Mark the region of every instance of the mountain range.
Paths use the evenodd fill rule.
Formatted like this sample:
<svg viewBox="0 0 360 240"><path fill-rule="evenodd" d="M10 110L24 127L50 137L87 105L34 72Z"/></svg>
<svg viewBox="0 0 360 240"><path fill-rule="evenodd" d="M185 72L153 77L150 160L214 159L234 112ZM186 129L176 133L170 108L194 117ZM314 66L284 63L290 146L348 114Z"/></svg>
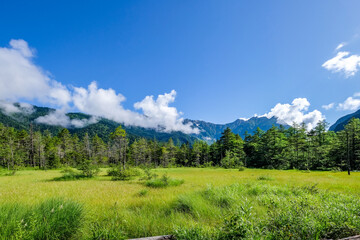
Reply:
<svg viewBox="0 0 360 240"><path fill-rule="evenodd" d="M189 143L190 144L197 140L202 140L211 143L219 139L222 133L226 128L230 128L234 132L244 138L246 132L252 134L258 127L265 131L273 126L280 126L276 117L269 118L265 117L253 117L249 119L238 119L233 122L224 124L217 124L200 120L185 119L183 123L192 123L192 125L200 130L200 134L186 134L180 131L174 132L163 132L153 129L134 126L121 125L127 132L129 140L132 141L140 137L165 142L172 138L175 144ZM51 125L44 123L40 123L34 120L56 111L55 109L45 107L31 106L32 111L28 112L24 111L20 111L11 113L7 113L4 109L0 108L0 122L6 126L12 127L19 129L29 130L31 123L34 130L44 131L48 129L54 136L64 127L60 126ZM91 137L96 134L104 140L108 140L110 133L114 131L120 124L112 120L104 118L98 118L96 122L86 125L82 128L76 127L68 127L70 132L82 138L87 132ZM353 118L360 118L360 110L344 116L338 119L328 130L337 132L343 130L345 125ZM70 120L89 120L93 116L83 113L66 113ZM20 109L20 105L15 102L14 106ZM290 127L287 125L282 125L286 128Z"/></svg>
<svg viewBox="0 0 360 240"><path fill-rule="evenodd" d="M155 129L146 128L134 126L122 126L126 131L131 142L132 140L142 137L163 142L172 138L175 144L181 144L187 142L191 144L198 139L211 143L220 137L222 132L228 127L235 133L243 137L244 137L246 132L253 133L258 127L265 131L272 127L274 125L279 126L275 117L271 118L261 117L253 117L249 119L238 119L233 122L225 124L216 124L199 120L184 119L184 124L191 122L193 126L200 130L200 134L187 134L180 132L173 132L169 133L156 131ZM55 126L37 122L36 119L56 111L55 109L44 107L32 106L32 111L28 112L23 111L11 113L6 113L3 108L0 112L0 122L7 126L19 129L30 130L30 124L32 124L34 130L44 131L46 130L50 131L54 136L56 134L64 127L60 126ZM98 118L97 122L85 126L81 128L69 127L68 128L71 133L76 134L80 137L84 136L86 132L91 136L97 135L106 141L111 133L120 125L119 123L105 118ZM82 113L68 113L66 114L71 120L75 119L82 120L91 118L92 116ZM14 106L19 108L21 106L15 103Z"/></svg>
<svg viewBox="0 0 360 240"><path fill-rule="evenodd" d="M213 142L220 138L221 134L226 128L230 128L234 133L239 134L244 139L246 131L251 135L258 127L262 130L266 131L274 125L277 126L281 126L278 122L276 117L269 118L265 117L254 117L245 120L243 119L238 119L233 122L225 124L216 124L199 120L193 120L187 119L183 122L186 123L191 122L196 127L200 129L200 133L196 135L191 135L196 137L209 143ZM285 128L290 126L284 125Z"/></svg>

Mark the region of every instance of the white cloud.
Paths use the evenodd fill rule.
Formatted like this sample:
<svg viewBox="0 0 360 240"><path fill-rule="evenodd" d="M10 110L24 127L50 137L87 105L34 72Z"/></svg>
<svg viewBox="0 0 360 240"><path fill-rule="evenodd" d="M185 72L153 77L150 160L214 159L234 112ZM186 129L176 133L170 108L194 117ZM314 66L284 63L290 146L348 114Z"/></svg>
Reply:
<svg viewBox="0 0 360 240"><path fill-rule="evenodd" d="M323 105L322 104L322 108L326 109L324 110L329 110L333 108L335 104L336 103L329 103L331 104Z"/></svg>
<svg viewBox="0 0 360 240"><path fill-rule="evenodd" d="M360 97L360 92L356 92L358 93L354 93L353 96L354 97Z"/></svg>
<svg viewBox="0 0 360 240"><path fill-rule="evenodd" d="M191 123L185 124L183 123L184 119L180 118L181 112L179 113L175 107L168 106L175 101L176 91L172 90L170 93L166 93L162 95L158 95L157 99L154 100L153 96L147 96L140 102L135 103L134 106L137 109L141 109L146 119L145 124L149 127L153 127L157 125L161 128L163 127L165 131L181 131L185 133L199 133L199 130L196 128L193 129Z"/></svg>
<svg viewBox="0 0 360 240"><path fill-rule="evenodd" d="M46 124L48 125L61 126L67 128L81 128L91 124L99 122L97 117L92 117L88 119L71 119L67 116L63 110L56 110L45 116L38 117L35 121L38 123Z"/></svg>
<svg viewBox="0 0 360 240"><path fill-rule="evenodd" d="M23 40L10 40L10 48L0 48L0 96L2 100L16 101L20 99L25 100L37 100L43 103L50 103L59 106L67 105L71 99L69 91L60 83L53 80L39 67L33 63L32 58L34 57L33 50L29 48L27 43Z"/></svg>
<svg viewBox="0 0 360 240"><path fill-rule="evenodd" d="M354 76L360 66L360 56L358 55L351 55L349 54L351 53L343 51L345 52L338 52L336 56L326 62L321 66L328 70L334 72L342 72L346 75L344 76L347 77Z"/></svg>
<svg viewBox="0 0 360 240"><path fill-rule="evenodd" d="M346 45L348 44L345 42L340 43L336 48L335 51L336 51L342 48Z"/></svg>
<svg viewBox="0 0 360 240"><path fill-rule="evenodd" d="M273 108L272 108L270 112L262 115L268 118L276 117L279 124L283 124L292 125L295 121L295 123L299 124L304 122L306 124L308 131L315 127L318 122L325 119L321 112L317 110L311 112L307 112L310 105L309 101L305 98L295 98L291 104L283 104L279 103Z"/></svg>
<svg viewBox="0 0 360 240"><path fill-rule="evenodd" d="M355 98L351 97L348 97L343 103L339 103L337 109L340 110L358 110L360 107L360 99Z"/></svg>
<svg viewBox="0 0 360 240"><path fill-rule="evenodd" d="M248 118L239 118L239 120L248 121L250 119Z"/></svg>
<svg viewBox="0 0 360 240"><path fill-rule="evenodd" d="M75 87L73 95L73 103L76 108L83 112L88 114L101 116L107 118L130 125L129 123L142 121L141 115L135 112L123 108L122 103L126 98L122 95L117 93L112 89L104 89L98 88L96 82L92 82L87 89L80 87Z"/></svg>
<svg viewBox="0 0 360 240"><path fill-rule="evenodd" d="M30 49L27 42L21 39L15 40L16 39L12 39L9 44L12 48L18 51L25 57L30 58L34 56L34 49Z"/></svg>
<svg viewBox="0 0 360 240"><path fill-rule="evenodd" d="M141 110L144 114L124 108L122 104L125 98L122 94L117 93L112 89L106 89L98 88L95 82L91 83L87 89L82 87L75 87L70 90L65 86L59 82L55 81L51 77L32 61L35 50L30 48L27 41L21 40L10 40L10 47L6 47L0 48L0 99L10 102L21 101L25 100L30 101L36 100L46 104L58 107L62 109L37 119L38 122L54 125L58 125L66 127L81 127L91 123L91 121L70 120L65 114L65 110L69 110L72 106L81 111L89 114L109 118L123 124L152 128L162 131L168 132L175 131L181 131L185 133L199 133L198 128L192 128L191 123L184 124L179 111L174 107L168 105L175 101L176 91L159 95L155 101L153 96L147 96L140 102L134 104L135 109ZM0 103L0 107L3 111L12 112L19 111L13 106Z"/></svg>
<svg viewBox="0 0 360 240"><path fill-rule="evenodd" d="M8 115L15 113L22 113L27 115L33 113L34 110L32 105L25 103L16 104L14 103L2 100L0 100L0 110L4 113Z"/></svg>
<svg viewBox="0 0 360 240"><path fill-rule="evenodd" d="M89 114L96 115L108 118L126 125L137 126L148 128L153 128L164 132L179 131L186 133L197 133L200 131L196 128L192 128L192 123L184 124L180 114L175 107L170 107L169 104L175 101L176 92L173 89L171 92L160 95L154 100L153 96L147 96L141 101L134 104L135 109L141 110L143 114L133 111L125 109L122 104L125 99L124 95L118 94L112 89L104 89L98 88L96 83L92 82L88 87L88 89L82 88L74 88L73 102L75 107L81 111Z"/></svg>

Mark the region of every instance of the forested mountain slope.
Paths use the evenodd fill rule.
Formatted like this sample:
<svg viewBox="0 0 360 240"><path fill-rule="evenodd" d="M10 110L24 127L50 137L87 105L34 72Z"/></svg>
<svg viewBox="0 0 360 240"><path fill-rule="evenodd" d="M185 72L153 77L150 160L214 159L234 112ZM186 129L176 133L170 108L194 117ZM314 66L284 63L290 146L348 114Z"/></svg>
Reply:
<svg viewBox="0 0 360 240"><path fill-rule="evenodd" d="M30 130L30 123L32 123L35 131L39 130L42 131L49 130L54 136L64 127L60 126L56 126L38 123L34 120L39 117L44 116L56 110L50 108L33 106L33 112L29 114L23 113L18 113L6 114L2 111L0 111L0 123L2 123L6 126L12 127L19 129ZM132 141L135 139L143 137L143 138L165 142L172 138L175 144L180 144L189 142L191 144L197 139L195 136L191 136L180 132L170 132L172 133L159 132L153 129L148 129L140 127L128 126L121 126L126 130L129 140ZM83 137L87 131L91 138L96 134L106 142L111 132L113 132L120 124L114 121L104 118L100 118L98 122L93 124L88 125L82 128L68 128L71 133L76 133L79 137ZM81 113L68 113L67 116L71 119L90 119L92 116Z"/></svg>
<svg viewBox="0 0 360 240"><path fill-rule="evenodd" d="M277 122L277 118L253 117L247 120L239 119L233 122L225 124L216 124L199 120L194 120L186 119L184 122L185 124L189 122L193 123L193 126L200 129L200 133L190 135L180 132L173 132L169 133L156 131L155 129L151 129L133 126L123 126L127 133L130 141L142 137L148 139L165 142L172 138L175 144L189 143L192 144L198 139L211 143L219 139L222 133L226 128L230 128L235 134L239 134L243 139L247 131L251 135L258 127L263 130L266 131L273 126L281 126ZM49 130L54 136L64 127L39 123L35 121L39 117L48 115L50 113L55 111L55 109L44 107L33 106L33 111L29 113L22 112L7 114L0 110L0 123L2 123L6 126L13 127L17 129L21 129L30 130L30 123L33 123L33 129L42 131ZM120 124L114 121L104 118L99 118L98 122L87 125L81 128L70 127L68 128L71 133L75 133L81 138L86 132L91 136L98 135L106 142L111 132L113 132ZM65 114L71 119L76 119L80 120L85 119L90 119L92 116L82 113L69 113ZM16 103L15 106L20 107ZM290 127L285 125L285 128Z"/></svg>
<svg viewBox="0 0 360 240"><path fill-rule="evenodd" d="M344 116L340 118L331 126L330 126L329 130L337 132L343 130L345 125L353 118L359 118L360 120L360 110L359 110L355 112Z"/></svg>

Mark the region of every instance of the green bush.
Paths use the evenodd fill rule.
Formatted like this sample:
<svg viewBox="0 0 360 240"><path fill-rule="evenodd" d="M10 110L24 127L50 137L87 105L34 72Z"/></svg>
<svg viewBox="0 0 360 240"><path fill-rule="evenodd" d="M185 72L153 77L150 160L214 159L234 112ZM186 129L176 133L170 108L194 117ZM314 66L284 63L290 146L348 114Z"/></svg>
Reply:
<svg viewBox="0 0 360 240"><path fill-rule="evenodd" d="M120 167L119 167L111 169L108 173L111 177L112 175L112 180L116 181L120 180L121 181L130 180L136 177L141 176L142 173L140 169L134 168L123 169Z"/></svg>
<svg viewBox="0 0 360 240"><path fill-rule="evenodd" d="M146 181L145 184L146 186L154 188L162 188L170 186L176 186L180 185L184 183L184 180L180 179L176 179L170 178L165 174L160 178L156 178Z"/></svg>
<svg viewBox="0 0 360 240"><path fill-rule="evenodd" d="M84 176L77 171L72 168L68 167L66 167L60 172L64 174L60 177L57 177L52 180L57 181L69 181L76 180L82 178L84 178Z"/></svg>
<svg viewBox="0 0 360 240"><path fill-rule="evenodd" d="M100 171L98 165L92 164L92 161L90 160L86 160L77 168L80 170L81 170L83 176L89 178L91 178L97 175Z"/></svg>
<svg viewBox="0 0 360 240"><path fill-rule="evenodd" d="M140 179L143 180L150 180L154 178L157 178L158 175L154 173L151 172L151 169L147 168L142 169L144 170L144 176Z"/></svg>

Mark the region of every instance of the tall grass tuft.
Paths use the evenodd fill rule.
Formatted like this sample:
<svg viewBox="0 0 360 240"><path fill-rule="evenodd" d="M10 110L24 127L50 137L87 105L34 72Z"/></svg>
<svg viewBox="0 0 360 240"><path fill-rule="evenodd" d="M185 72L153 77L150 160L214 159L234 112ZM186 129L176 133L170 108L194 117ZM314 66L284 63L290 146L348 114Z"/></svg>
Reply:
<svg viewBox="0 0 360 240"><path fill-rule="evenodd" d="M5 204L0 207L0 236L4 239L69 239L77 234L78 229L80 228L83 217L83 210L82 205L72 201L60 199L51 199L33 207L17 204Z"/></svg>

